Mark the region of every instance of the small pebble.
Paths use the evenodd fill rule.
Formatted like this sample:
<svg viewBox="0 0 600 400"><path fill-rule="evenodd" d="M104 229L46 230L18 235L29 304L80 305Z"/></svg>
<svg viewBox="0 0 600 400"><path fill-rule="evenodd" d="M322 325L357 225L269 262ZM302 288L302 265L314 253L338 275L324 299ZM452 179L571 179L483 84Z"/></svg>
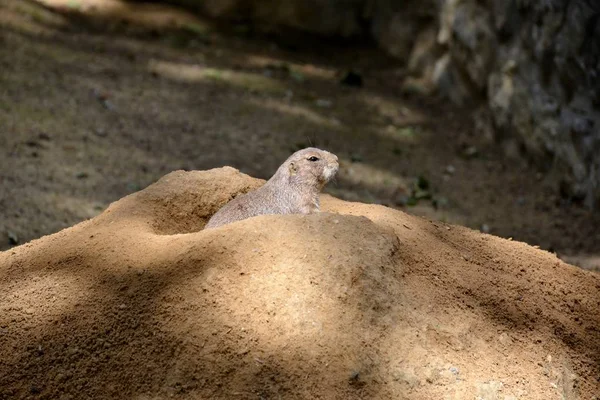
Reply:
<svg viewBox="0 0 600 400"><path fill-rule="evenodd" d="M19 239L16 233L12 232L13 231L8 231L7 233L9 244L13 245L17 245L19 243Z"/></svg>
<svg viewBox="0 0 600 400"><path fill-rule="evenodd" d="M94 131L95 135L101 137L106 137L107 135L107 133L105 129L101 128L96 128Z"/></svg>
<svg viewBox="0 0 600 400"><path fill-rule="evenodd" d="M108 110L115 110L115 105L114 107L113 103L108 100L101 100L101 103L104 108Z"/></svg>
<svg viewBox="0 0 600 400"><path fill-rule="evenodd" d="M474 146L470 146L466 148L463 153L464 157L469 158L473 158L477 156L478 154L478 149Z"/></svg>

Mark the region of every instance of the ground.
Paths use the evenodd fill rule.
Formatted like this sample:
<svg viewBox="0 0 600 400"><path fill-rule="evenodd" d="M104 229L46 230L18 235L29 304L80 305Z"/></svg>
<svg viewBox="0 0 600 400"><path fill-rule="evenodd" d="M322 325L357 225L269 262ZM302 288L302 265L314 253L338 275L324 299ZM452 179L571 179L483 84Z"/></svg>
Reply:
<svg viewBox="0 0 600 400"><path fill-rule="evenodd" d="M400 91L401 70L395 61L372 49L337 43L288 41L257 35L246 26L227 29L157 6L124 6L117 1L47 0L45 5L64 5L61 13L29 0L5 0L0 3L0 203L0 282L0 398L93 399L223 398L424 399L597 399L600 392L600 275L571 266L552 254L593 267L598 252L600 216L560 197L559 178L532 167L518 156L506 158L464 111L436 99ZM201 230L208 218L228 200L263 183L231 168L198 171L229 165L258 178L268 178L292 151L312 144L336 153L342 162L339 175L322 200L323 213L307 216L264 216L212 230ZM361 87L340 84L350 69L358 72L364 81ZM132 17L145 26L120 21Z"/></svg>

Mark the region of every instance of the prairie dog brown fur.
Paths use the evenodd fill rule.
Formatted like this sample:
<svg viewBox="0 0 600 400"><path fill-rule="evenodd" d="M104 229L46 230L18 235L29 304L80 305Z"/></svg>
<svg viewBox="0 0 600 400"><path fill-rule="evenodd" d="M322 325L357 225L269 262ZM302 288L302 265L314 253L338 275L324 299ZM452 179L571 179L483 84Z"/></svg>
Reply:
<svg viewBox="0 0 600 400"><path fill-rule="evenodd" d="M297 151L293 154L280 166L276 172L262 187L246 194L239 195L216 212L208 222L204 229L218 227L230 223L259 215L274 214L307 214L319 211L319 194L324 186L334 177L339 167L337 155L313 147Z"/></svg>

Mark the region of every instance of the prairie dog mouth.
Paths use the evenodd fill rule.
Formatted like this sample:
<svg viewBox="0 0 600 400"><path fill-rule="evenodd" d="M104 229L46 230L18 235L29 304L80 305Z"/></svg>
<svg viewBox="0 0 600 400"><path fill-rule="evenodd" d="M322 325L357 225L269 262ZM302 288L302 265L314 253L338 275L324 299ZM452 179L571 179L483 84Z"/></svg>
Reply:
<svg viewBox="0 0 600 400"><path fill-rule="evenodd" d="M323 174L323 178L325 182L329 182L335 175L339 168L338 162L334 164L329 164L324 170Z"/></svg>

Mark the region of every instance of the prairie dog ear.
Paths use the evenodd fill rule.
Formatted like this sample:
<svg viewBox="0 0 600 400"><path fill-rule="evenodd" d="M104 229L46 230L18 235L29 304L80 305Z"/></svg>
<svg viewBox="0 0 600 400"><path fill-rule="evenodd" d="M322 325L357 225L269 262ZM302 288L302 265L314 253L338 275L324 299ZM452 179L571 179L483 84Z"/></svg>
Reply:
<svg viewBox="0 0 600 400"><path fill-rule="evenodd" d="M294 162L291 162L289 165L288 169L291 177L297 173L298 167Z"/></svg>

